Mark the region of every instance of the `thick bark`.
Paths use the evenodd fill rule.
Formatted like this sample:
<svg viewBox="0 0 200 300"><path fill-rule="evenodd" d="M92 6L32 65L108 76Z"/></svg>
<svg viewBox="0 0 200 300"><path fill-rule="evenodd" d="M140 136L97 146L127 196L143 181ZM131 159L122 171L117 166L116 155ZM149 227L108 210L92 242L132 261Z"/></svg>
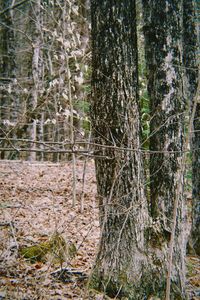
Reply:
<svg viewBox="0 0 200 300"><path fill-rule="evenodd" d="M183 3L179 0L174 1L156 0L143 0L144 18L145 23L144 28L146 57L148 73L148 91L150 99L150 112L151 116L150 129L150 151L152 151L150 158L150 192L151 214L154 221L159 223L159 229L160 233L163 238L162 249L169 247L168 242L171 238L172 233L173 223L176 222L176 228L174 244L173 261L172 279L180 292L182 299L184 299L184 264L185 246L183 232L184 207L183 188L183 153L182 153L184 141L183 137L183 133L185 102L183 92L182 43L182 27L183 17L182 7ZM175 211L177 214L177 218L173 219ZM176 203L178 200L178 207L176 211ZM172 290L171 297L175 297ZM166 263L165 268L169 268ZM158 239L155 243L159 242Z"/></svg>
<svg viewBox="0 0 200 300"><path fill-rule="evenodd" d="M164 298L166 285L168 243L171 229L161 230L159 222L151 223L148 212L148 206L144 191L144 175L140 145L140 130L138 96L138 72L135 1L130 0L126 1L93 1L91 3L92 33L92 94L91 117L95 142L99 144L96 148L96 157L95 161L100 213L101 238L97 256L90 280L90 287L106 292L109 296L125 297L136 300L146 299L152 296ZM172 289L171 299L184 299L184 287L182 269L182 250L179 255L176 251L176 270L173 268ZM167 217L172 218L173 203L168 205ZM176 154L173 155L174 168L176 169ZM179 87L179 80L175 85L174 90ZM178 181L178 175L175 171L174 177Z"/></svg>
<svg viewBox="0 0 200 300"><path fill-rule="evenodd" d="M197 91L199 77L198 64L198 34L197 25L195 22L195 12L196 8L195 1L191 0L183 0L184 18L183 16L184 40L184 66L186 67L187 89L187 94L188 102L190 102L191 112L193 111L194 107L194 101ZM192 228L191 235L189 241L190 250L194 250L200 256L200 103L197 103L195 115L193 125L193 133L191 133L192 166L192 187L193 205L192 224Z"/></svg>
<svg viewBox="0 0 200 300"><path fill-rule="evenodd" d="M96 168L97 184L100 208L101 239L98 253L90 284L94 288L105 291L112 296L128 295L130 299L138 299L135 293L141 282L142 269L146 261L144 235L144 229L148 219L146 201L143 188L143 174L141 160L139 134L140 130L137 89L138 80L137 75L137 54L136 31L135 2L131 0L127 1L91 1L92 33L92 48L93 52L92 63L93 70L92 79L92 91L93 95L91 113L95 142L105 147L96 147ZM133 151L119 150L118 147L133 149ZM145 289L137 293L140 298Z"/></svg>

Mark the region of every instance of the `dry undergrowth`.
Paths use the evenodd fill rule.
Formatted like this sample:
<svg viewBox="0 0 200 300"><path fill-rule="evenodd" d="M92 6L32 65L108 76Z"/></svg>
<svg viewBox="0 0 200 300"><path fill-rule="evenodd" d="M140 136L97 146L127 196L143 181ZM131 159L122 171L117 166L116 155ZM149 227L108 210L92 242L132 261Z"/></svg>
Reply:
<svg viewBox="0 0 200 300"><path fill-rule="evenodd" d="M57 164L47 163L35 163L16 161L0 161L0 258L0 299L19 300L47 299L52 300L73 299L77 300L86 299L106 299L101 295L89 295L84 280L79 280L79 275L85 278L90 272L94 259L99 236L98 209L95 201L96 189L94 166L92 161L87 162L84 202L84 211L80 213L80 201L83 183L83 161L77 161L77 206L72 207L72 171L71 163L61 163ZM188 271L188 283L189 299L200 299L200 275L199 258L190 256L187 261ZM53 248L53 252L49 247L56 232L65 240L64 249L68 249L69 245L76 245L77 255L65 255L59 260L60 247ZM40 250L44 251L44 245L49 245L45 253L44 259L29 259L20 254L26 249L34 249L38 244ZM72 273L65 274L65 283L61 282L55 275L61 263L66 270L72 269Z"/></svg>
<svg viewBox="0 0 200 300"><path fill-rule="evenodd" d="M50 274L61 266L59 259L54 259L55 255L48 256L42 261L32 260L26 259L19 254L21 250L28 246L39 245L46 245L49 240L57 231L65 240L67 245L72 244L76 245L77 253L74 258L68 256L63 263L63 267L68 267L83 271L85 274L89 274L94 258L99 235L98 212L95 201L96 188L94 172L94 164L91 162L87 162L85 191L84 198L84 211L80 213L80 199L82 191L83 161L78 161L77 166L77 205L72 209L72 176L70 163L51 164L49 163L37 163L6 161L0 161L0 207L1 211L0 218L0 299L15 299L19 300L24 299L89 299L83 282L76 281L66 284L60 282Z"/></svg>

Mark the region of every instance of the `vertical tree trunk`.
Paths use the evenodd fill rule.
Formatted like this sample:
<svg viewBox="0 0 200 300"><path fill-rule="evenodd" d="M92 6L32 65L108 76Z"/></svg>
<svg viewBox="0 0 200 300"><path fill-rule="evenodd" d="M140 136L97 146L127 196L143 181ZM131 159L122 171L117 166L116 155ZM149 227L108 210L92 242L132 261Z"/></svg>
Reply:
<svg viewBox="0 0 200 300"><path fill-rule="evenodd" d="M125 297L136 300L145 299L156 296L162 298L164 294L167 269L167 259L168 243L171 232L171 224L174 199L176 198L177 186L182 179L178 153L164 153L158 161L164 168L163 173L158 173L164 183L156 193L156 198L152 202L152 213L154 221L152 225L148 214L146 198L144 194L144 184L142 158L140 147L140 129L137 88L138 84L136 25L135 0L120 0L92 0L93 74L92 84L93 88L92 115L93 131L95 140L99 145L96 149L96 168L100 210L101 240L95 266L91 278L91 286L107 292L110 296ZM181 85L181 77L176 66L179 62L178 58L180 54L179 43L179 28L176 20L180 21L181 12L176 0L172 7L165 1L149 1L152 6L152 21L156 20L158 15L158 24L151 23L152 29L156 31L152 33L153 43L158 42L159 53L154 52L154 44L147 47L154 54L152 62L152 96L159 102L152 106L162 113L158 118L153 118L152 125L153 129L164 121L167 125L161 136L154 139L158 146L158 150L182 150L181 123L180 115L183 111L182 98L178 96ZM32 61L32 72L34 84L30 105L33 110L37 105L39 94L40 27L39 22L36 27ZM184 299L183 267L181 247L178 241L175 251L173 277L173 287L171 299ZM40 14L40 0L36 0L35 5L35 14L32 19L37 20ZM157 36L164 19L164 32L167 27L167 35ZM180 224L176 234L177 240L180 236ZM163 15L159 12L165 7ZM179 218L182 211L180 205ZM57 59L53 62L57 65ZM159 184L157 179L154 183ZM175 16L178 9L179 13Z"/></svg>
<svg viewBox="0 0 200 300"><path fill-rule="evenodd" d="M194 109L194 101L197 91L199 76L198 65L198 51L199 49L197 24L195 23L197 11L195 15L196 6L194 0L183 0L183 11L184 43L184 66L186 67L187 87L187 98L190 103L191 111ZM192 226L191 236L189 242L190 247L200 256L200 103L197 103L193 126L193 131L194 132L190 133L191 137L192 163L192 189L193 203Z"/></svg>
<svg viewBox="0 0 200 300"><path fill-rule="evenodd" d="M138 93L137 89L138 83L137 56L136 24L135 1L96 1L92 0L91 4L92 30L92 48L93 52L92 63L93 72L92 77L92 92L93 96L91 113L95 142L100 145L96 149L97 158L95 160L100 212L101 238L100 245L90 284L94 288L105 291L110 296L128 296L132 299L142 299L145 288L138 292L138 297L136 291L143 281L141 277L143 266L146 261L144 235L144 230L148 217L146 200L144 194L143 170L140 149L140 129L138 105Z"/></svg>
<svg viewBox="0 0 200 300"><path fill-rule="evenodd" d="M33 80L32 93L29 105L31 106L28 108L34 110L38 104L38 100L40 92L41 66L41 13L41 9L40 5L41 5L40 0L37 0L33 6L32 7L32 12L33 32L32 31L33 37L33 41L32 45L33 49L32 60L32 76ZM32 141L36 141L37 137L37 121L35 115L32 119L32 125L30 128L30 138ZM36 160L36 152L30 152L29 156L29 160ZM35 146L34 142L33 144L32 142L31 149L34 150Z"/></svg>
<svg viewBox="0 0 200 300"><path fill-rule="evenodd" d="M192 230L191 234L192 240L192 246L194 250L197 255L200 255L200 103L198 103L197 106L195 115L194 126L194 134L192 140L192 152L193 150L192 157L192 187L193 191L192 195L193 199L192 218Z"/></svg>
<svg viewBox="0 0 200 300"><path fill-rule="evenodd" d="M146 57L148 73L148 91L150 98L150 111L151 115L150 130L150 192L151 214L154 221L158 225L160 233L163 238L162 246L168 248L173 235L173 227L176 225L175 237L173 251L172 288L172 293L171 297L176 299L174 283L178 288L180 292L179 298L184 299L184 263L185 247L182 222L184 218L183 175L183 164L184 124L185 102L183 91L182 39L183 7L182 1L178 0L173 1L157 0L143 0L144 18L145 23L144 28ZM160 239L156 239L155 244L160 243ZM170 263L170 252L168 259ZM170 268L166 265L166 269Z"/></svg>
<svg viewBox="0 0 200 300"><path fill-rule="evenodd" d="M0 47L0 123L0 137L5 137L5 132L6 134L7 129L3 122L8 121L12 121L12 115L14 107L14 102L11 95L13 80L15 77L16 66L15 63L15 53L14 48L15 42L14 37L13 22L10 10L9 10L4 13L0 15L0 38L1 42ZM11 5L12 1L8 0L0 0L0 11L2 11ZM1 159L6 158L4 151L1 151L0 156ZM1 141L1 148L6 147L6 142Z"/></svg>
<svg viewBox="0 0 200 300"><path fill-rule="evenodd" d="M179 153L174 153L167 161L168 165L165 167L167 180L165 184L164 195L164 202L167 211L162 210L163 218L157 213L159 219L151 223L151 217L149 217L147 201L144 192L144 175L142 159L140 148L140 129L138 101L138 73L135 1L91 1L92 32L92 103L91 112L93 131L93 135L97 144L95 161L100 214L101 239L89 286L105 292L110 296L138 300L156 297L164 299L168 266L167 256L168 252L168 244L171 232L171 226L167 218L172 219L174 198L169 197L176 197L176 188L182 178L179 172L180 166L178 162ZM183 271L184 267L182 251L177 245L174 260L175 265L172 275L172 288L171 299L185 299L184 288L184 278ZM167 113L165 106L170 104L172 92L175 100L174 107L175 112L176 103L182 112L182 97L177 95L180 90L181 74L174 74L174 69L171 64L171 52L167 55L166 64L168 72L166 77L162 81L164 86L173 82L175 87L163 102L163 94L160 99L163 103L163 110ZM178 125L170 123L171 132L165 134L168 141L170 149L182 150L182 139L180 126L181 122L177 115ZM176 233L177 240L181 239L180 232L180 223ZM181 205L179 211L179 219L181 212ZM169 184L172 179L174 185Z"/></svg>

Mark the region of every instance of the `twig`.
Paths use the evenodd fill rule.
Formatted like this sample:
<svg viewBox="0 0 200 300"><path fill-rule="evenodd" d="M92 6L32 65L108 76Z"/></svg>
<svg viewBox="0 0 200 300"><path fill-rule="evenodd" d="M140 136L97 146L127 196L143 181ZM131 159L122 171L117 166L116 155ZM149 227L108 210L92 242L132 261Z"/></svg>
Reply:
<svg viewBox="0 0 200 300"><path fill-rule="evenodd" d="M69 64L69 60L68 55L66 59L66 63L68 82L68 93L70 109L70 138L72 146L72 156L73 166L72 170L73 174L73 193L72 206L75 206L76 202L76 159L74 151L74 147L75 141L74 137L73 120L73 105L72 100L71 85L71 81L70 77L71 77L70 73Z"/></svg>
<svg viewBox="0 0 200 300"><path fill-rule="evenodd" d="M14 241L17 249L19 249L19 246L15 235L15 231L11 220L9 223L11 230Z"/></svg>
<svg viewBox="0 0 200 300"><path fill-rule="evenodd" d="M0 148L0 151L9 151L26 152L33 152L50 153L65 153L80 154L78 153L83 154L93 154L93 152L92 151L82 150L71 150L59 149L49 150L34 148L36 149L26 148L11 148L5 147L7 148Z"/></svg>
<svg viewBox="0 0 200 300"><path fill-rule="evenodd" d="M77 253L78 251L81 247L88 236L91 231L93 227L93 223L92 223L87 232L83 238L81 242L77 248Z"/></svg>
<svg viewBox="0 0 200 300"><path fill-rule="evenodd" d="M136 152L138 151L144 154L159 154L166 153L170 154L181 153L189 153L200 150L200 148L192 149L192 150L185 148L187 149L181 150L158 150L138 149L126 147L122 147L111 145L104 145L92 142L84 141L74 141L74 144L69 141L56 142L46 141L35 141L31 139L18 139L6 137L7 138L0 138L0 141L12 141L28 143L33 143L51 148L53 150L52 152L57 151L61 153L61 150L55 148L49 145L55 145L68 146L72 148L75 146L79 146L83 145L88 146L95 147L103 149L112 149L116 151L129 151ZM87 152L87 150L63 150L67 152L65 153L78 152ZM14 150L19 151L25 151L24 148L18 149L13 146ZM9 149L5 148L0 148L0 151L3 151L5 149L5 151L9 151ZM191 130L190 132L191 134L195 131ZM42 151L49 151L47 150L39 150ZM27 151L29 150L28 148Z"/></svg>
<svg viewBox="0 0 200 300"><path fill-rule="evenodd" d="M31 0L22 0L22 1L14 5L8 7L2 11L0 11L0 15L5 14L7 11L12 10L15 8L16 8L29 1Z"/></svg>
<svg viewBox="0 0 200 300"><path fill-rule="evenodd" d="M85 183L86 167L88 159L88 157L87 155L84 161L83 173L82 182L82 189L81 193L80 206L81 213L83 213L84 207L84 201L85 187ZM87 149L86 147L87 151L89 151L89 145L91 138L91 129L90 131L88 140Z"/></svg>

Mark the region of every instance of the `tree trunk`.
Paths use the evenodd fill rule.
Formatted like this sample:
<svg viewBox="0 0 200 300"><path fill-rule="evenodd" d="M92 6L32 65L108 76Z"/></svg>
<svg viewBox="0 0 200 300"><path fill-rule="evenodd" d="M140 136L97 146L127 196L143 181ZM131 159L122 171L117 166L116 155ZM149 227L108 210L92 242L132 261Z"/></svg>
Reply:
<svg viewBox="0 0 200 300"><path fill-rule="evenodd" d="M93 95L91 113L95 142L100 145L96 149L97 158L95 160L100 213L101 237L100 245L90 284L94 288L105 291L110 296L128 295L136 300L136 290L140 284L143 265L146 261L144 235L144 230L148 217L146 200L144 194L143 172L141 159L139 134L140 130L139 117L137 84L138 86L136 26L135 5L134 1L91 1L92 33L92 48L93 52L92 63L93 70L92 79L92 91Z"/></svg>
<svg viewBox="0 0 200 300"><path fill-rule="evenodd" d="M42 27L41 21L42 17L41 12L41 1L37 0L33 6L32 7L31 15L33 24L33 32L32 30L33 39L32 48L33 46L32 61L32 80L33 78L32 94L30 98L29 109L34 110L37 106L39 99L40 89L41 83L40 85L41 73L41 42L42 44L41 37L41 25ZM35 116L33 116L32 121L32 123L30 127L30 139L34 142L37 138L37 121ZM29 160L33 161L36 160L36 152L30 152L29 156ZM31 149L34 150L35 148L35 144L33 143L31 145Z"/></svg>
<svg viewBox="0 0 200 300"><path fill-rule="evenodd" d="M12 16L10 10L9 10L4 13L0 15L0 38L1 42L0 47L0 123L0 137L4 138L6 133L10 131L10 127L6 126L4 122L13 121L13 113L12 109L14 108L14 103L13 98L11 94L13 86L13 80L15 77L16 66L15 63L15 51L14 47L15 43L13 27L13 23ZM11 5L12 1L6 0L1 0L0 5L0 11L2 11ZM1 151L0 156L1 159L7 158L5 151ZM7 141L1 141L1 148L6 147Z"/></svg>
<svg viewBox="0 0 200 300"><path fill-rule="evenodd" d="M183 0L184 16L183 14L184 38L184 66L186 67L187 89L187 96L189 103L190 101L191 113L194 108L194 101L197 91L199 77L198 64L198 35L197 24L195 24L195 11L196 9L194 0ZM192 189L193 203L192 224L192 228L191 235L189 239L189 245L190 250L194 251L200 256L200 103L197 102L195 115L193 125L193 132L189 134L191 134L192 165Z"/></svg>
<svg viewBox="0 0 200 300"><path fill-rule="evenodd" d="M192 230L191 234L192 240L192 246L194 250L197 255L200 255L200 103L197 104L197 105L194 123L194 134L192 140L192 184L193 192L192 194L193 198L192 219Z"/></svg>
<svg viewBox="0 0 200 300"><path fill-rule="evenodd" d="M162 237L162 249L170 247L168 241L173 247L173 266L172 273L166 263L165 268L171 273L172 289L171 299L178 299L175 289L173 290L174 283L179 290L181 299L184 299L184 267L185 245L183 232L184 210L183 185L184 167L183 151L184 147L184 124L185 102L183 90L182 41L183 3L179 0L172 1L156 0L143 0L144 20L145 49L148 73L148 91L150 99L150 112L151 116L150 129L150 195L151 215L153 219L158 225L160 234ZM160 243L160 239L156 239L155 245ZM166 250L169 252L168 260L170 264L170 250ZM173 229L176 228L174 237Z"/></svg>
<svg viewBox="0 0 200 300"><path fill-rule="evenodd" d="M97 145L95 151L96 156L95 161L99 203L101 235L99 247L89 286L98 290L103 291L110 296L121 298L125 297L136 300L146 299L150 297L159 297L163 299L165 294L168 263L167 259L169 238L171 231L171 227L161 231L160 222L152 223L148 211L148 204L144 192L145 188L142 155L140 148L140 131L138 96L138 73L135 1L93 1L91 3L92 33L92 95L91 114L94 140ZM176 250L175 255L175 267L173 271L171 299L184 299L183 253ZM173 166L176 171L173 180L180 181L177 163L178 154L173 154ZM167 209L167 216L172 220L173 210L173 199L168 198ZM177 145L181 138L175 138ZM179 75L176 88L179 88ZM179 231L179 226L177 232L178 238L180 238ZM176 130L180 136L179 126Z"/></svg>

